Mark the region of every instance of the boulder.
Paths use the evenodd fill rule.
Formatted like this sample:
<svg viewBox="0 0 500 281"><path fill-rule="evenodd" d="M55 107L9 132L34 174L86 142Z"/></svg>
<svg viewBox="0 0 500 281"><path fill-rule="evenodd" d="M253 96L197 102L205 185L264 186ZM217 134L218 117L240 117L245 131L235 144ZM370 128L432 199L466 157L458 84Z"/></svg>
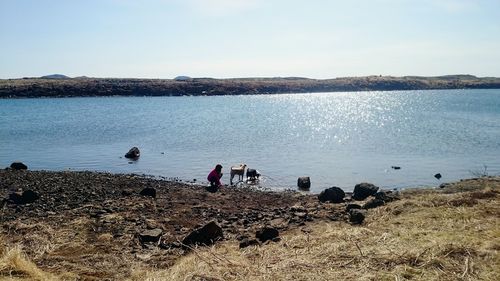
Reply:
<svg viewBox="0 0 500 281"><path fill-rule="evenodd" d="M382 206L386 203L382 200L378 199L375 198L370 200L363 205L363 209L368 209L375 208L381 206Z"/></svg>
<svg viewBox="0 0 500 281"><path fill-rule="evenodd" d="M362 207L360 205L356 204L348 204L346 207L346 211L348 212L353 209L361 209Z"/></svg>
<svg viewBox="0 0 500 281"><path fill-rule="evenodd" d="M311 184L310 179L310 177L299 177L297 181L297 185L299 188L300 189L310 189Z"/></svg>
<svg viewBox="0 0 500 281"><path fill-rule="evenodd" d="M396 194L391 191L383 191L381 190L375 194L375 198L378 199L379 199L385 202L392 202L390 201L398 200L399 198Z"/></svg>
<svg viewBox="0 0 500 281"><path fill-rule="evenodd" d="M183 245L211 245L217 241L223 239L223 232L221 227L217 225L217 224L213 221L200 228L193 231L185 237L182 241Z"/></svg>
<svg viewBox="0 0 500 281"><path fill-rule="evenodd" d="M321 192L318 196L319 201L321 202L325 202L340 203L344 202L345 193L341 188L337 187L334 186L326 189Z"/></svg>
<svg viewBox="0 0 500 281"><path fill-rule="evenodd" d="M26 170L28 169L27 165L23 164L25 163L19 162L13 162L10 166L11 169L16 170Z"/></svg>
<svg viewBox="0 0 500 281"><path fill-rule="evenodd" d="M32 203L39 199L39 195L35 192L31 190L27 190L22 193L22 196L24 204L27 204Z"/></svg>
<svg viewBox="0 0 500 281"><path fill-rule="evenodd" d="M355 200L363 200L367 198L369 196L375 195L375 194L378 190L380 188L370 183L362 183L355 185L355 186L352 198Z"/></svg>
<svg viewBox="0 0 500 281"><path fill-rule="evenodd" d="M357 209L350 209L348 213L349 213L349 221L353 224L360 224L364 221L365 217L365 210Z"/></svg>
<svg viewBox="0 0 500 281"><path fill-rule="evenodd" d="M156 242L159 241L163 231L161 229L157 228L156 229L152 229L143 231L144 232L139 233L139 238L142 243L152 242Z"/></svg>
<svg viewBox="0 0 500 281"><path fill-rule="evenodd" d="M140 157L140 152L138 148L136 147L132 147L125 155L126 158L136 159Z"/></svg>
<svg viewBox="0 0 500 281"><path fill-rule="evenodd" d="M16 192L9 194L7 201L16 204L27 204L32 203L39 199L39 195L35 192L31 190L27 190L21 193L19 192Z"/></svg>
<svg viewBox="0 0 500 281"><path fill-rule="evenodd" d="M276 228L268 227L263 227L256 232L256 238L261 242L265 242L269 240L272 240L278 237L279 237L279 232Z"/></svg>
<svg viewBox="0 0 500 281"><path fill-rule="evenodd" d="M140 195L145 196L149 196L155 198L156 198L156 189L151 187L147 187L142 190L141 189Z"/></svg>

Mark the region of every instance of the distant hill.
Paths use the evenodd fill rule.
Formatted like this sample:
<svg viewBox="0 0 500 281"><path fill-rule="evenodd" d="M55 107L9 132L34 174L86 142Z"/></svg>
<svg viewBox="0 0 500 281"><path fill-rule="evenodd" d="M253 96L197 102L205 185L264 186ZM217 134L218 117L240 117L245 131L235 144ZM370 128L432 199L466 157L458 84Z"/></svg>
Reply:
<svg viewBox="0 0 500 281"><path fill-rule="evenodd" d="M42 79L71 79L71 78L62 74L50 74L52 75L48 75L40 77Z"/></svg>
<svg viewBox="0 0 500 281"><path fill-rule="evenodd" d="M450 75L434 77L410 76L397 77L387 76L343 77L331 79L312 79L297 77L255 78L242 78L224 79L204 78L158 79L87 78L71 79L65 75L56 74L38 78L10 79L0 80L0 98L27 97L60 97L93 96L186 96L242 95L263 94L335 92L374 91L449 89L500 89L500 78L488 77L478 77L471 75Z"/></svg>

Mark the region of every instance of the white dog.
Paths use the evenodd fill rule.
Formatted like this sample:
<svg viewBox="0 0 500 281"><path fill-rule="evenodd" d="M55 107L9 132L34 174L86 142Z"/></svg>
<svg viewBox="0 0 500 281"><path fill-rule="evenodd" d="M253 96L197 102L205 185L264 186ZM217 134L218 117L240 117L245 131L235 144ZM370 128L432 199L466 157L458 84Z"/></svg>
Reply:
<svg viewBox="0 0 500 281"><path fill-rule="evenodd" d="M239 175L238 176L239 181L242 181L243 179L244 174L246 166L246 164L241 164L238 166L232 166L230 170L230 182L231 186L233 183L232 181L235 175Z"/></svg>

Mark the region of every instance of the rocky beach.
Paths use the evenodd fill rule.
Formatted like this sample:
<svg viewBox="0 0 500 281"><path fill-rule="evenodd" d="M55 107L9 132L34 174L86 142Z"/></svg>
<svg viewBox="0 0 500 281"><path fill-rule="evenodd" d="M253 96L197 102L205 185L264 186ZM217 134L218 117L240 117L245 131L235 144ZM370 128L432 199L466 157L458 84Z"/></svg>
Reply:
<svg viewBox="0 0 500 281"><path fill-rule="evenodd" d="M287 233L300 232L309 236L318 225L335 223L354 231L371 223L385 211L397 215L397 205L419 194L418 190L399 194L388 192L380 192L376 186L365 184L356 187L353 196L333 187L319 195L296 192L272 192L246 188L224 187L216 193L207 192L203 186L174 182L138 175L89 172L54 172L5 169L0 171L0 198L4 198L1 204L1 242L0 253L4 255L0 264L0 277L44 280L49 276L55 280L122 280L137 277L137 270L158 270L172 268L183 258L198 254L204 246L232 244L240 250L275 247L287 241ZM486 201L498 202L500 178L480 178L444 186L435 193L459 194L460 200L456 198L448 202L452 208L471 207ZM44 272L40 277L28 269L19 268L8 262L12 248L22 252L23 257L34 263L39 271ZM213 277L208 273L187 280L226 280ZM488 213L498 221L498 205ZM492 242L495 249L499 247L498 236ZM499 258L496 249L493 257ZM498 224L493 229L498 234Z"/></svg>

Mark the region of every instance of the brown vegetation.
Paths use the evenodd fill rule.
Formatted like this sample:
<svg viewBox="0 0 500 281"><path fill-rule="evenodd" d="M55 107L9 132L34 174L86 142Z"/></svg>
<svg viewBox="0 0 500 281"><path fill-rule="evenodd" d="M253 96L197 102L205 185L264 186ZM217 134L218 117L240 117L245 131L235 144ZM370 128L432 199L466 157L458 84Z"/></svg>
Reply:
<svg viewBox="0 0 500 281"><path fill-rule="evenodd" d="M496 280L500 274L500 204L500 178L479 178L448 185L442 189L420 189L401 192L400 199L368 211L366 220L359 226L348 224L345 215L345 204L319 203L315 196L292 193L277 193L229 188L214 194L206 192L203 188L130 175L117 175L94 173L65 173L18 171L0 171L0 192L3 198L11 189L33 189L41 195L36 203L19 206L5 204L1 210L0 263L0 279L59 280L100 280L104 279L125 280L398 280ZM225 239L210 247L197 247L190 250L175 247L175 242L197 226L214 219L223 227ZM281 222L281 241L239 249L237 240L240 235L252 235L258 227L275 223ZM148 227L163 228L162 240L157 243L140 244L135 234ZM142 188L154 186L158 192L156 199L137 195ZM84 197L91 201L83 204Z"/></svg>

